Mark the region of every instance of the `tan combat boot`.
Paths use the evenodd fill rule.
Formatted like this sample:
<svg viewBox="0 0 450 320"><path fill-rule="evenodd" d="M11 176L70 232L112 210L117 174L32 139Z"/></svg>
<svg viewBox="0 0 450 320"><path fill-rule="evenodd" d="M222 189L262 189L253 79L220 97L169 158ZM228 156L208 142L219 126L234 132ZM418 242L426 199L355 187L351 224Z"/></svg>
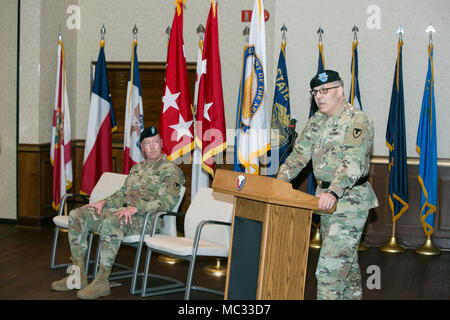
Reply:
<svg viewBox="0 0 450 320"><path fill-rule="evenodd" d="M52 290L60 292L67 291L75 289L82 289L86 287L88 283L87 278L85 267L85 262L84 258L80 258L74 257L76 258L72 258L73 265L79 268L80 272L80 288L75 288L77 287L73 286L68 287L67 282L72 280L75 272L73 269L72 274L58 281L54 281L51 285ZM70 276L72 279L69 280Z"/></svg>
<svg viewBox="0 0 450 320"><path fill-rule="evenodd" d="M100 265L98 274L94 280L84 289L77 292L77 296L79 299L90 300L97 299L97 298L110 295L111 293L109 278L111 272L111 268L103 267L105 266Z"/></svg>

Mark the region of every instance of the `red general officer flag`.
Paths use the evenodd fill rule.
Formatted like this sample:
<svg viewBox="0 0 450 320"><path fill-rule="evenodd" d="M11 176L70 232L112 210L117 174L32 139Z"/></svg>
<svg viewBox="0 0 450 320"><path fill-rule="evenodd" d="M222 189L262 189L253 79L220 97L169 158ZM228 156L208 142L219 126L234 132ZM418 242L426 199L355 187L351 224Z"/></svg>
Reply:
<svg viewBox="0 0 450 320"><path fill-rule="evenodd" d="M217 4L212 0L207 22L206 27L202 61L202 71L200 75L200 79L196 120L197 126L197 132L196 143L202 151L202 166L209 174L214 175L214 156L223 152L226 148L226 137L223 96L221 70L221 66L219 50L218 23L217 16Z"/></svg>
<svg viewBox="0 0 450 320"><path fill-rule="evenodd" d="M160 122L159 127L160 135L163 141L163 151L169 160L173 161L187 153L190 153L194 145L193 111L192 109L185 55L184 54L183 29L183 0L177 0L168 48L164 95L161 102L163 102L160 114Z"/></svg>

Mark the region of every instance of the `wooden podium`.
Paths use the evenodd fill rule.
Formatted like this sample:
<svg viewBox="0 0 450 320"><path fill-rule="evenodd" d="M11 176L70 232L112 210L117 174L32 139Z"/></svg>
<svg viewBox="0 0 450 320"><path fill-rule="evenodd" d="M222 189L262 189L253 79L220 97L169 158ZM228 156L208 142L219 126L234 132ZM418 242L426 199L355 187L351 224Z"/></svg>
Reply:
<svg viewBox="0 0 450 320"><path fill-rule="evenodd" d="M312 211L318 209L318 198L293 189L290 183L264 176L258 176L226 170L218 169L215 173L212 187L216 192L234 195L234 208L225 292L225 299L232 300L238 299L247 300L304 299L304 291L308 256ZM243 175L246 179L242 189L238 191L238 175Z"/></svg>

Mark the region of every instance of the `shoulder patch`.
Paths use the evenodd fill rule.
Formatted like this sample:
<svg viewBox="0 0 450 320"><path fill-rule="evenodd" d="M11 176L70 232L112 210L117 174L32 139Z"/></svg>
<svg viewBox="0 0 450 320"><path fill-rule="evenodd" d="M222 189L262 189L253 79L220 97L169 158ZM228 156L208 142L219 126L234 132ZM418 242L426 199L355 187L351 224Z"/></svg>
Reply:
<svg viewBox="0 0 450 320"><path fill-rule="evenodd" d="M363 139L366 134L367 130L366 124L364 122L357 120L353 120L348 129L345 136L344 143L352 145L357 146L361 145Z"/></svg>

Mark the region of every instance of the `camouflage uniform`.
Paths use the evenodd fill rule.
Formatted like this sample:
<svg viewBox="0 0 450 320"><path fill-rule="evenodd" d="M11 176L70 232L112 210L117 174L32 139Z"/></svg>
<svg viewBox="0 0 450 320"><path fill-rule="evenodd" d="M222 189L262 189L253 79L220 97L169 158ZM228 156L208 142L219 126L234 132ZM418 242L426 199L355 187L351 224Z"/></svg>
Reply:
<svg viewBox="0 0 450 320"><path fill-rule="evenodd" d="M105 199L105 204L98 216L94 207L83 207L72 210L69 215L69 239L72 257L84 257L87 247L87 237L89 232L98 232L101 242L100 264L108 268L112 267L124 236L141 233L145 218L145 214L149 212L170 211L178 201L180 186L185 183L184 175L180 169L163 155L161 159L155 162L147 161L140 162L132 168L121 189ZM120 219L113 214L124 209L129 206L137 207L138 212L133 215L131 224L125 224L124 218ZM153 222L150 218L145 232L149 233ZM162 229L162 222L158 221L158 228Z"/></svg>
<svg viewBox="0 0 450 320"><path fill-rule="evenodd" d="M330 117L317 111L309 120L286 162L280 168L278 178L285 181L290 181L295 178L312 158L314 174L318 180L330 182L328 189L317 188L316 195L320 194L328 190L335 192L338 198L336 211L331 215L321 215L321 225L322 245L316 273L317 282L317 299L362 299L361 277L358 262L357 249L369 209L379 206L376 196L368 181L360 185L354 185L360 178L366 176L369 172L371 148L373 143L374 133L373 125L368 115L343 101L336 111L334 115Z"/></svg>

